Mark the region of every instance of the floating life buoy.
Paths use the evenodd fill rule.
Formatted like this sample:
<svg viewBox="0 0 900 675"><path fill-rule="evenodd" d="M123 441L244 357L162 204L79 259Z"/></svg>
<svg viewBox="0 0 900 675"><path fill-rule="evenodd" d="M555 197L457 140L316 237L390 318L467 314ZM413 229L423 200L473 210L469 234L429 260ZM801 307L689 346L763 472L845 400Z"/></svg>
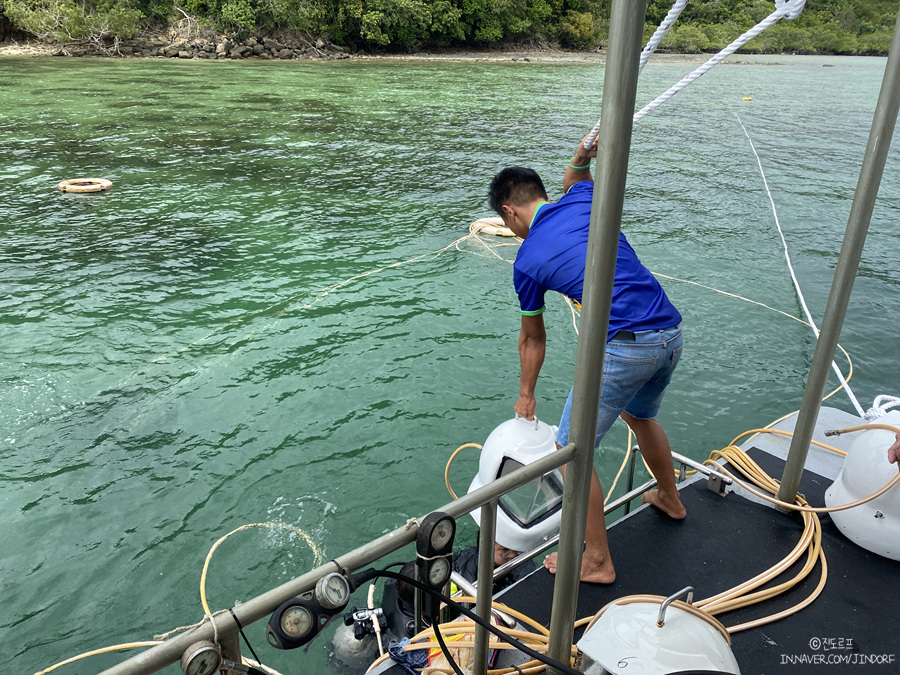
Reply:
<svg viewBox="0 0 900 675"><path fill-rule="evenodd" d="M91 178L74 179L61 181L58 185L58 189L63 192L80 193L87 193L98 192L112 188L112 183L109 179Z"/></svg>
<svg viewBox="0 0 900 675"><path fill-rule="evenodd" d="M499 217L487 217L475 221L471 224L469 230L471 234L481 233L490 235L512 237L516 236L509 228L504 225L503 220Z"/></svg>

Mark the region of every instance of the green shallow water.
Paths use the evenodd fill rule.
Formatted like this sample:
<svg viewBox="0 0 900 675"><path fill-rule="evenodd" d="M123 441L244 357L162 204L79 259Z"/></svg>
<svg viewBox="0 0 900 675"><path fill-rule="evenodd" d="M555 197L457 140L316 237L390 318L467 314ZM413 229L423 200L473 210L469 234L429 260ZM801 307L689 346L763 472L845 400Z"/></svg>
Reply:
<svg viewBox="0 0 900 675"><path fill-rule="evenodd" d="M332 558L447 502L443 470L451 451L465 442L480 442L511 414L518 385L518 322L510 265L473 239L434 255L467 233L469 222L486 214L485 184L505 164L529 164L543 174L554 197L575 142L597 119L602 68L583 64L448 62L228 63L7 58L0 60L0 229L0 504L0 574L5 583L0 646L12 673L34 672L82 651L135 640L199 619L198 581L205 554L218 537L244 523L270 521L299 527ZM800 316L759 171L736 113L759 151L806 298L817 318L824 308L885 62L876 58L744 57L714 70L637 125L623 229L653 271L734 293ZM660 417L677 450L701 460L737 435L798 408L814 344L809 329L779 314L681 281L663 281L685 318L686 351ZM900 203L897 152L891 153L841 341L854 360L853 388L865 407L880 393L900 394L896 336ZM214 610L242 602L312 567L314 557L301 539L281 531L254 530L236 535L219 549L210 569L208 595ZM573 375L575 337L568 308L555 297L546 316L550 342L539 391L539 417L556 424ZM304 653L273 653L256 624L247 631L264 662L285 672L326 672L324 639ZM686 64L650 62L639 84L639 103L650 100L691 69ZM595 462L608 485L624 454L625 428L615 427ZM60 194L55 183L82 175L110 178L115 188L100 195ZM451 475L456 491L464 491L478 464L475 452L459 456ZM125 657L101 656L57 672L95 673ZM472 541L475 525L465 522L459 540ZM831 404L852 410L842 393ZM509 260L515 248L494 249Z"/></svg>

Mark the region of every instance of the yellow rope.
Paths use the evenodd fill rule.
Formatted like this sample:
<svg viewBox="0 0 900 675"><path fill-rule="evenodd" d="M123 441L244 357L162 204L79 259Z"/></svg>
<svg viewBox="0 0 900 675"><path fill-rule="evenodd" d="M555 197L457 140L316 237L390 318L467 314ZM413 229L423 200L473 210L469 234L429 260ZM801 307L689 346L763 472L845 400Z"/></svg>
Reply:
<svg viewBox="0 0 900 675"><path fill-rule="evenodd" d="M445 479L445 484L454 501L458 499L450 484L449 477L450 466L461 450L471 447L481 450L483 446L475 443L467 443L458 447L451 455L445 467L445 471L444 475Z"/></svg>
<svg viewBox="0 0 900 675"><path fill-rule="evenodd" d="M258 527L287 530L296 533L307 543L314 555L314 565L319 567L325 560L325 556L315 543L303 530L298 527L280 523L267 522L259 523L245 524L233 530L219 539L211 548L206 557L201 575L200 586L200 597L205 617L200 622L187 626L182 626L156 637L160 639L152 641L130 643L112 646L84 653L56 664L34 675L43 675L52 671L59 667L88 657L105 653L141 647L151 647L160 644L172 634L196 627L209 620L215 629L215 624L212 620L214 616L228 610L221 610L213 614L210 610L206 597L206 579L209 565L215 551L227 538L236 533L245 530ZM262 666L264 670L271 672L277 672Z"/></svg>
<svg viewBox="0 0 900 675"><path fill-rule="evenodd" d="M77 661L85 658L106 653L136 648L160 645L160 641L148 641L146 642L137 642L110 646L88 652L72 657L38 672L34 675L44 675L60 667Z"/></svg>
<svg viewBox="0 0 900 675"><path fill-rule="evenodd" d="M627 424L628 432L626 443L626 451L621 465L608 492L605 496L604 501L604 506L606 505L614 492L618 482L628 463L632 452L632 443L631 443L633 432Z"/></svg>
<svg viewBox="0 0 900 675"><path fill-rule="evenodd" d="M769 496L755 489L745 482L739 479L731 472L720 465L719 470L730 478L737 484L751 493L784 509L800 511L806 513L829 513L845 510L859 506L875 499L893 488L900 480L900 472L896 475L877 491L865 497L846 504L830 507L811 507L788 503Z"/></svg>
<svg viewBox="0 0 900 675"><path fill-rule="evenodd" d="M783 430L778 430L767 427L765 428L753 429L742 433L731 442L729 446L735 446L740 439L753 434L769 434L780 435L788 437L793 437L793 433ZM847 455L847 452L815 440L811 440L810 444L843 456Z"/></svg>
<svg viewBox="0 0 900 675"><path fill-rule="evenodd" d="M313 540L300 528L282 523L264 522L243 525L233 530L222 537L211 547L203 566L200 582L200 596L203 609L207 616L211 614L206 598L206 592L205 587L208 568L213 555L217 548L232 535L247 529L260 527L264 528L288 530L299 535L311 549L314 555L314 566L320 566L325 560L324 553L318 548Z"/></svg>

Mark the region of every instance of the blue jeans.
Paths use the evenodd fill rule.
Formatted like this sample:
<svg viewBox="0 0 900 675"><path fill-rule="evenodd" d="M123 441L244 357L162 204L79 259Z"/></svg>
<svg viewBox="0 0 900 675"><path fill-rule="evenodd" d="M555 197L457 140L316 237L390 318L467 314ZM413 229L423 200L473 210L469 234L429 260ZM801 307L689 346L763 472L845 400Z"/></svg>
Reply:
<svg viewBox="0 0 900 675"><path fill-rule="evenodd" d="M637 419L653 419L658 414L665 391L680 358L683 347L683 336L680 326L668 329L634 332L635 341L613 339L607 343L602 378L601 398L598 411L595 447L597 447L618 416L624 410ZM559 445L564 447L569 441L572 391L570 391L562 416L556 438Z"/></svg>

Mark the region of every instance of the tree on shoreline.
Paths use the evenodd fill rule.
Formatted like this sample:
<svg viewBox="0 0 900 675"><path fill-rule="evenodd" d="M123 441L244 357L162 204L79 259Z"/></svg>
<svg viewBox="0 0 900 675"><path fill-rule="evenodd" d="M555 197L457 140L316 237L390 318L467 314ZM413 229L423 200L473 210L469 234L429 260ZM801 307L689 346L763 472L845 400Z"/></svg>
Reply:
<svg viewBox="0 0 900 675"><path fill-rule="evenodd" d="M433 47L480 48L494 44L552 43L571 48L594 48L605 44L611 0L180 0L176 3L171 0L0 0L0 11L16 28L49 42L94 41L97 45L132 36L150 27L164 27L183 20L212 32L238 38L286 31L320 36L354 49L401 52ZM784 53L886 54L890 44L897 7L891 0L811 0L798 20L780 22L742 48L747 52ZM772 0L697 0L687 5L677 25L662 42L659 49L685 53L717 51L774 10ZM648 37L671 8L671 0L648 0L646 33Z"/></svg>

